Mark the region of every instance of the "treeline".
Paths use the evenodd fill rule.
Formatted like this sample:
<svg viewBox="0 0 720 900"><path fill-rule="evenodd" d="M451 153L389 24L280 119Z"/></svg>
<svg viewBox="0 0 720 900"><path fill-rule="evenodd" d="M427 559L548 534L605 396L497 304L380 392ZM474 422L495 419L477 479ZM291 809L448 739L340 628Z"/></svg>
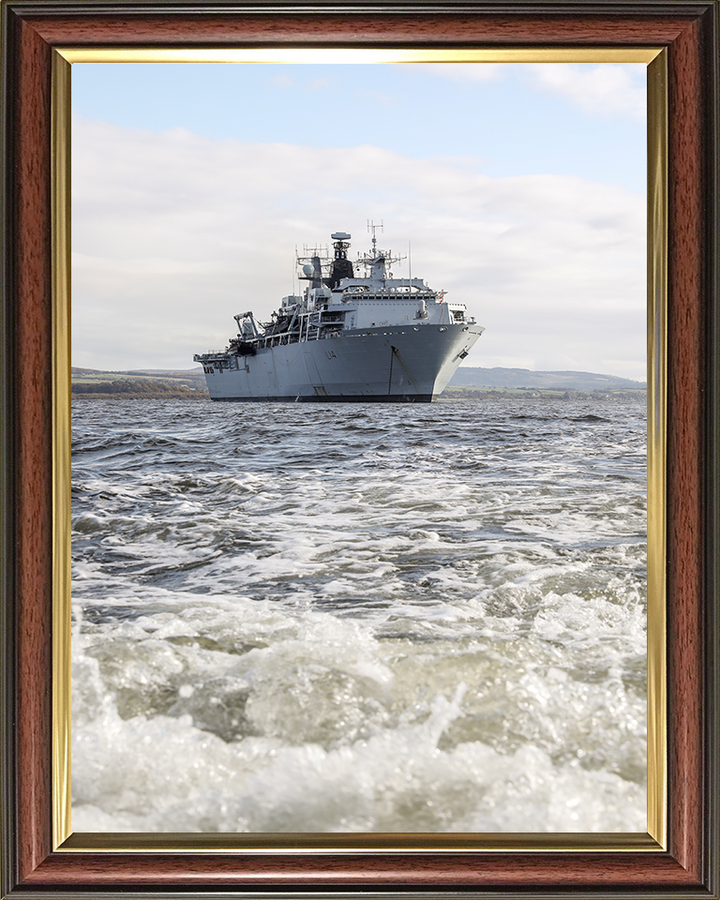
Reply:
<svg viewBox="0 0 720 900"><path fill-rule="evenodd" d="M129 395L137 397L145 396L174 398L183 397L193 397L200 398L206 396L203 392L180 384L172 384L161 381L127 380L116 380L108 382L73 383L71 389L73 394Z"/></svg>

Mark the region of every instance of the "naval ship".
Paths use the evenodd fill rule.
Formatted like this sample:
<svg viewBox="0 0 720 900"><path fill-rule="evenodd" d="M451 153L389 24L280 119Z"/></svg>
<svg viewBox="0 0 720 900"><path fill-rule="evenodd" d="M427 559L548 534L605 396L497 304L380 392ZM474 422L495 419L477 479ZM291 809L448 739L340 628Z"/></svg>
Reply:
<svg viewBox="0 0 720 900"><path fill-rule="evenodd" d="M313 248L297 259L302 273L299 278L308 283L302 294L283 297L280 308L267 323L257 323L251 311L235 315L238 331L225 350L195 354L194 360L202 364L212 401L251 401L432 402L441 392L484 330L467 314L465 305L447 302L445 292L432 290L421 278L395 278L389 267L403 258L377 248L376 226L372 225L372 249L352 261L348 257L351 235L342 231L331 234L332 249Z"/></svg>

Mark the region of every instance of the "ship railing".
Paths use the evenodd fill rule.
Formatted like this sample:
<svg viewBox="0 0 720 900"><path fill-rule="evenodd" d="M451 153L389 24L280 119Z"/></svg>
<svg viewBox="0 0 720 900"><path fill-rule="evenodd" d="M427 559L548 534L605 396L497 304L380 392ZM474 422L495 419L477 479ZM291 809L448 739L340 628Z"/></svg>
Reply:
<svg viewBox="0 0 720 900"><path fill-rule="evenodd" d="M368 293L360 295L347 295L347 299L352 300L371 300L376 299L397 301L398 300L411 300L415 302L419 300L432 300L438 298L434 292L425 292L417 291L411 292L398 290L391 288L367 292Z"/></svg>
<svg viewBox="0 0 720 900"><path fill-rule="evenodd" d="M302 338L299 329L291 332L285 332L278 334L261 336L258 340L258 346L265 348L291 344L299 342Z"/></svg>

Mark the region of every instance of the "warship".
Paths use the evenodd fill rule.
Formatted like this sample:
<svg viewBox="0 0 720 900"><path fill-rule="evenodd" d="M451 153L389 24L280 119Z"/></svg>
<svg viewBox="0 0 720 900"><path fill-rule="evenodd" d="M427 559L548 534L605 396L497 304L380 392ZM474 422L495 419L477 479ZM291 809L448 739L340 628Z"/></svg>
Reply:
<svg viewBox="0 0 720 900"><path fill-rule="evenodd" d="M302 294L283 297L278 311L265 323L256 321L251 310L234 316L239 331L224 350L195 354L194 360L202 364L212 401L384 402L431 402L439 395L484 330L467 313L465 305L448 302L445 291L434 291L419 278L395 278L389 267L403 258L377 248L376 227L372 224L372 248L352 262L348 257L351 235L342 231L331 234L332 248L306 248L297 261L306 286Z"/></svg>

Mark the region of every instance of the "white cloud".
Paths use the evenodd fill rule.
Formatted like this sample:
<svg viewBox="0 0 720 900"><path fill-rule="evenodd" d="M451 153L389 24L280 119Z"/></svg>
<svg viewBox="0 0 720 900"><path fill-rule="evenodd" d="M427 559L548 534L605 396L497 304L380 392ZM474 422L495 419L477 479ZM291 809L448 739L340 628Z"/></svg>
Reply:
<svg viewBox="0 0 720 900"><path fill-rule="evenodd" d="M291 77L284 73L282 73L272 77L269 82L273 87L280 88L292 88L296 87L296 82Z"/></svg>
<svg viewBox="0 0 720 900"><path fill-rule="evenodd" d="M514 64L508 63L471 63L463 64L449 63L424 65L417 67L435 76L469 84L501 80L517 73L526 77L537 89L562 96L591 115L608 116L620 116L644 122L646 115L646 67L642 64L621 64L603 63L594 65L563 63Z"/></svg>
<svg viewBox="0 0 720 900"><path fill-rule="evenodd" d="M643 122L646 116L646 67L640 64L600 64L593 66L558 63L533 64L527 68L533 73L535 82L540 89L559 94L568 98L587 112L597 115L622 115Z"/></svg>
<svg viewBox="0 0 720 900"><path fill-rule="evenodd" d="M261 320L267 318L283 296L296 290L294 248L328 240L332 230L353 232L353 252L366 249L365 219L385 220L383 244L404 255L411 240L413 273L465 305L487 329L466 363L474 366L515 365L574 368L643 378L645 296L644 199L623 189L560 176L488 177L466 158L411 159L373 146L319 149L281 144L249 145L232 140L212 141L179 129L157 134L79 120L74 126L73 217L73 309L74 365L102 368L191 367L193 353L223 347L233 330L232 315L252 308ZM395 273L407 274L407 263Z"/></svg>
<svg viewBox="0 0 720 900"><path fill-rule="evenodd" d="M370 109L379 106L387 106L385 107L397 106L398 101L396 97L388 93L383 91L359 89L356 96L356 102L363 107Z"/></svg>
<svg viewBox="0 0 720 900"><path fill-rule="evenodd" d="M413 68L423 71L433 75L458 82L475 83L497 80L507 74L507 64L497 63L478 63L439 63L415 64Z"/></svg>

